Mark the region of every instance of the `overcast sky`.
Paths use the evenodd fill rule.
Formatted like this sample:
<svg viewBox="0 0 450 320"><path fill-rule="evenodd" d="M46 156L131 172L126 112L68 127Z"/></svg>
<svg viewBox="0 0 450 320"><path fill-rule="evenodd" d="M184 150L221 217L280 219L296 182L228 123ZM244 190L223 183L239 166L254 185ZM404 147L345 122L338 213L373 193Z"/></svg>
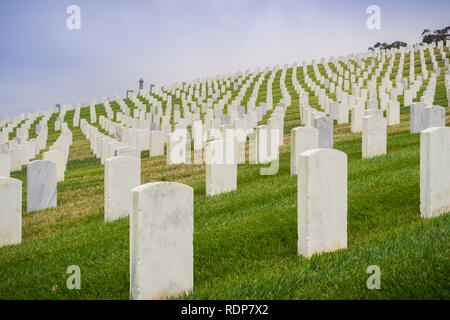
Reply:
<svg viewBox="0 0 450 320"><path fill-rule="evenodd" d="M117 93L124 95L127 89L137 89L139 78L144 78L146 90L150 83L160 85L271 65L295 62L364 51L378 41L389 42L400 40L413 44L420 41L420 35L424 28L436 29L449 25L450 0L366 1L331 0L327 1L279 0L156 0L16 0L12 1L1 0L0 5L0 117L47 108L57 103L74 104L79 101L89 102L92 98L112 97ZM70 30L66 27L67 7L74 4L81 8L81 30ZM366 25L368 5L379 5L381 12L381 30L369 30Z"/></svg>

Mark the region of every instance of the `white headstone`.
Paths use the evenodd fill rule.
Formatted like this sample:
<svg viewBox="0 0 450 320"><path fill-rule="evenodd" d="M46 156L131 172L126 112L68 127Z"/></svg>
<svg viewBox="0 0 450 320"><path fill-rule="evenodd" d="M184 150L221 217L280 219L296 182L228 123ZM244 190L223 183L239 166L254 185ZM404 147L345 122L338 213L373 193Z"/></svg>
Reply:
<svg viewBox="0 0 450 320"><path fill-rule="evenodd" d="M422 131L420 141L420 206L421 216L425 218L431 218L450 211L450 127L433 127Z"/></svg>
<svg viewBox="0 0 450 320"><path fill-rule="evenodd" d="M411 104L410 111L410 133L418 133L425 129L425 112L426 104L421 102L419 102Z"/></svg>
<svg viewBox="0 0 450 320"><path fill-rule="evenodd" d="M387 122L385 118L380 116L367 116L363 118L362 148L362 158L368 158L386 154L387 150Z"/></svg>
<svg viewBox="0 0 450 320"><path fill-rule="evenodd" d="M9 154L4 154L0 153L0 177L10 177L10 167L11 163L10 156Z"/></svg>
<svg viewBox="0 0 450 320"><path fill-rule="evenodd" d="M163 132L161 131L151 131L149 135L149 142L150 154L149 152L150 157L159 156L165 155L164 154L164 149L167 139Z"/></svg>
<svg viewBox="0 0 450 320"><path fill-rule="evenodd" d="M300 155L298 163L298 254L309 258L315 253L329 252L347 248L347 155L340 151L332 149L313 149L305 152Z"/></svg>
<svg viewBox="0 0 450 320"><path fill-rule="evenodd" d="M17 244L21 244L22 218L22 183L20 180L6 177L0 177L0 247Z"/></svg>
<svg viewBox="0 0 450 320"><path fill-rule="evenodd" d="M387 104L387 110L386 114L387 120L387 125L390 126L396 125L400 124L400 104L398 101L394 100L390 100Z"/></svg>
<svg viewBox="0 0 450 320"><path fill-rule="evenodd" d="M140 160L141 153L135 148L133 147L122 147L118 149L117 150L117 156L124 156L133 157Z"/></svg>
<svg viewBox="0 0 450 320"><path fill-rule="evenodd" d="M193 203L194 197L192 188L183 184L158 182L146 184L133 189L133 210L130 220L130 298L136 300L161 299L186 293L193 289L193 233L194 229L193 216Z"/></svg>
<svg viewBox="0 0 450 320"><path fill-rule="evenodd" d="M232 191L237 189L237 165L235 156L230 162L230 159L226 159L227 150L226 149L225 140L221 139L222 140L217 140L207 143L205 152L206 158L206 195L211 196ZM234 150L230 150L230 152L234 152Z"/></svg>
<svg viewBox="0 0 450 320"><path fill-rule="evenodd" d="M438 106L429 106L424 109L424 125L425 125L424 129L430 128L433 127L444 127L445 125L445 114L446 112L444 107Z"/></svg>
<svg viewBox="0 0 450 320"><path fill-rule="evenodd" d="M57 206L57 165L53 161L41 160L30 162L27 167L27 212L46 209Z"/></svg>
<svg viewBox="0 0 450 320"><path fill-rule="evenodd" d="M298 173L297 162L300 154L308 150L314 149L318 149L318 129L311 127L299 127L291 130L291 156L290 160L291 168L291 175L294 175Z"/></svg>
<svg viewBox="0 0 450 320"><path fill-rule="evenodd" d="M9 151L10 159L10 168L11 172L18 171L22 170L22 164L25 160L26 157L25 152L24 150L18 149L13 149Z"/></svg>
<svg viewBox="0 0 450 320"><path fill-rule="evenodd" d="M176 129L174 132L168 135L167 154L167 165L182 164L186 164L190 163L191 153L191 141L188 137L188 132L184 129Z"/></svg>
<svg viewBox="0 0 450 320"><path fill-rule="evenodd" d="M105 221L109 221L128 216L132 211L132 189L140 185L140 175L141 173L140 160L134 157L121 156L108 159L105 162L105 185L104 189L105 195L104 199L105 203L104 207Z"/></svg>
<svg viewBox="0 0 450 320"><path fill-rule="evenodd" d="M59 182L64 181L65 175L66 165L66 161L65 163L66 158L64 153L60 151L51 151L43 153L43 160L46 160L55 162L57 167L57 182Z"/></svg>
<svg viewBox="0 0 450 320"><path fill-rule="evenodd" d="M340 124L345 124L349 122L349 110L348 105L347 105L344 103L340 103L339 105L338 112L337 123Z"/></svg>
<svg viewBox="0 0 450 320"><path fill-rule="evenodd" d="M359 105L356 105L351 108L351 132L356 133L361 132L362 130L362 119L364 115L364 107Z"/></svg>
<svg viewBox="0 0 450 320"><path fill-rule="evenodd" d="M314 121L314 127L318 129L319 131L319 147L322 148L333 148L334 141L333 128L333 121L330 117L322 116L321 117L315 118Z"/></svg>

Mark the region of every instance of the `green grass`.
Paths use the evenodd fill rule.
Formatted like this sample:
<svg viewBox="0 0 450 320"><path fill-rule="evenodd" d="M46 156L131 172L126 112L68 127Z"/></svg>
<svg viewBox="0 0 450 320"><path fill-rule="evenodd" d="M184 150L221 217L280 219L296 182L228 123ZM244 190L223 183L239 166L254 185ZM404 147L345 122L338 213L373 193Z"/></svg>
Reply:
<svg viewBox="0 0 450 320"><path fill-rule="evenodd" d="M419 154L420 136L409 134L409 108L402 108L401 125L388 128L388 155L361 160L361 134L351 134L349 125L335 125L335 148L348 154L348 249L315 256L308 260L297 255L297 179L289 174L289 131L299 125L298 97L293 90L291 79L292 70L287 71L286 84L292 96L292 106L288 108L285 120L285 144L280 151L280 170L275 176L260 176L258 165L238 165L238 190L213 197L205 197L205 167L198 165L166 166L164 157L148 158L148 153L143 153L141 182L174 181L187 184L194 188L194 273L195 283L193 293L179 298L198 299L449 299L450 216L446 214L434 219L421 219L419 209ZM58 207L38 212L26 213L26 169L11 175L23 181L23 244L0 248L0 299L129 299L129 219L125 218L111 223L103 223L103 168L90 150L89 143L78 128L72 128L73 111L68 111L65 119L74 133L65 180L58 184ZM366 288L367 268L370 264L381 267L381 290L370 291ZM68 290L66 268L71 265L78 265L81 269L81 290ZM444 82L438 80L435 103L446 106L447 100L442 88ZM273 83L274 104L281 98L279 86L281 72L278 72ZM49 120L49 147L58 136L52 125L56 118ZM265 100L267 76L260 89L258 101ZM297 77L300 83L305 87L303 72L299 69ZM104 115L104 106L96 105L97 116ZM81 118L89 119L89 108L81 111ZM447 125L450 125L450 110L447 108ZM111 105L117 112L117 105L112 101ZM405 57L405 69L410 60Z"/></svg>

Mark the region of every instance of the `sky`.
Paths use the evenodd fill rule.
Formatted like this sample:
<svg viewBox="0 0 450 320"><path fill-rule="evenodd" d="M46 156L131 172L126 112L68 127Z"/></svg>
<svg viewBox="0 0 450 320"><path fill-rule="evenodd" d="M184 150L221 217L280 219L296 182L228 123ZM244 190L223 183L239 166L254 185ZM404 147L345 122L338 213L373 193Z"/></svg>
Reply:
<svg viewBox="0 0 450 320"><path fill-rule="evenodd" d="M143 78L147 91L151 83L160 86L184 81L279 64L308 61L366 51L377 42L405 41L409 44L420 42L420 36L425 27L433 30L449 25L450 0L407 1L401 0L382 1L348 0L143 0L1 0L0 5L0 118L49 108L57 103L74 105L81 101L86 103L95 98L100 101L104 96L113 97L117 94L125 95L126 90L137 90L139 78ZM369 5L377 5L380 9L381 30L368 30L366 22L370 15L365 11ZM65 23L70 16L66 11L71 4L80 7L81 30L70 30Z"/></svg>

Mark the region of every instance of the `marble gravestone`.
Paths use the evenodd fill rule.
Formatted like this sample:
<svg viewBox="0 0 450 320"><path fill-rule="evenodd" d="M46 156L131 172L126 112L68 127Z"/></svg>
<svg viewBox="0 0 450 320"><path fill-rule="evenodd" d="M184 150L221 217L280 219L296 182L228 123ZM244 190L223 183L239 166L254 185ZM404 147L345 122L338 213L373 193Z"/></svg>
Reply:
<svg viewBox="0 0 450 320"><path fill-rule="evenodd" d="M60 151L51 151L43 153L43 160L46 160L55 162L57 166L57 182L61 182L64 181L65 176L66 164L66 157L64 153Z"/></svg>
<svg viewBox="0 0 450 320"><path fill-rule="evenodd" d="M11 245L19 244L21 243L22 223L22 181L7 177L0 177L0 247Z"/></svg>
<svg viewBox="0 0 450 320"><path fill-rule="evenodd" d="M297 162L299 155L305 151L318 148L318 129L311 127L299 127L291 130L291 152L290 161L291 167L290 171L291 175L295 175L298 173Z"/></svg>
<svg viewBox="0 0 450 320"><path fill-rule="evenodd" d="M346 104L342 103L338 105L338 114L337 123L340 124L347 124L349 121L349 108Z"/></svg>
<svg viewBox="0 0 450 320"><path fill-rule="evenodd" d="M445 125L445 108L444 108L440 106L429 106L424 109L424 129L427 129L433 127L444 127Z"/></svg>
<svg viewBox="0 0 450 320"><path fill-rule="evenodd" d="M318 128L319 144L319 148L325 148L332 149L333 147L333 120L329 117L323 116L314 119L314 126L317 130Z"/></svg>
<svg viewBox="0 0 450 320"><path fill-rule="evenodd" d="M383 111L379 109L368 109L364 112L364 116L362 117L373 116L378 116L383 117Z"/></svg>
<svg viewBox="0 0 450 320"><path fill-rule="evenodd" d="M56 162L44 160L37 160L28 164L27 169L27 212L41 210L57 206L57 167Z"/></svg>
<svg viewBox="0 0 450 320"><path fill-rule="evenodd" d="M140 160L134 157L122 156L107 159L105 162L105 185L104 190L105 194L104 199L104 215L105 221L112 221L129 215L132 211L132 189L140 185L140 178L141 170L140 165Z"/></svg>
<svg viewBox="0 0 450 320"><path fill-rule="evenodd" d="M161 131L160 124L158 123L151 123L150 126L150 132L155 131Z"/></svg>
<svg viewBox="0 0 450 320"><path fill-rule="evenodd" d="M376 98L372 98L368 100L367 101L367 109L378 109L378 100Z"/></svg>
<svg viewBox="0 0 450 320"><path fill-rule="evenodd" d="M249 164L257 164L258 162L258 151L256 134L256 130L254 129L250 129L247 134L248 142L248 156Z"/></svg>
<svg viewBox="0 0 450 320"><path fill-rule="evenodd" d="M150 131L149 138L149 146L150 150L149 155L151 157L160 156L164 155L164 150L166 141L166 137L162 131Z"/></svg>
<svg viewBox="0 0 450 320"><path fill-rule="evenodd" d="M367 116L363 118L362 146L362 158L369 158L377 156L386 154L387 150L387 123L386 118L379 116Z"/></svg>
<svg viewBox="0 0 450 320"><path fill-rule="evenodd" d="M237 189L237 164L235 154L232 160L226 159L226 145L224 139L212 141L206 144L205 156L206 160L206 195L211 196L232 191ZM233 153L236 150L232 150Z"/></svg>
<svg viewBox="0 0 450 320"><path fill-rule="evenodd" d="M390 126L396 125L400 124L400 104L397 100L392 100L387 103L387 109L386 113L387 121L387 125Z"/></svg>
<svg viewBox="0 0 450 320"><path fill-rule="evenodd" d="M256 132L257 154L257 162L260 164L266 164L270 162L278 159L280 129L271 129L271 127L267 125L262 125L255 128Z"/></svg>
<svg viewBox="0 0 450 320"><path fill-rule="evenodd" d="M0 144L0 154L8 154L9 150L9 148L8 144L4 143L6 144Z"/></svg>
<svg viewBox="0 0 450 320"><path fill-rule="evenodd" d="M426 104L421 102L416 102L418 103L413 103L410 107L410 133L418 133L424 129L425 127L425 112Z"/></svg>
<svg viewBox="0 0 450 320"><path fill-rule="evenodd" d="M9 154L4 154L0 153L0 177L10 177L10 168L11 163L10 156Z"/></svg>
<svg viewBox="0 0 450 320"><path fill-rule="evenodd" d="M362 130L362 120L364 113L364 109L361 105L356 105L351 108L351 132L356 133L361 132Z"/></svg>
<svg viewBox="0 0 450 320"><path fill-rule="evenodd" d="M313 255L347 248L347 155L340 151L332 149L314 149L303 152L298 159L298 254L308 258Z"/></svg>
<svg viewBox="0 0 450 320"><path fill-rule="evenodd" d="M191 140L188 136L187 130L181 129L177 129L168 135L167 150L167 165L186 164L190 164L191 154Z"/></svg>
<svg viewBox="0 0 450 320"><path fill-rule="evenodd" d="M122 135L123 129L123 127L119 126L117 126L116 129L115 134L114 136L117 140L122 141L123 133Z"/></svg>
<svg viewBox="0 0 450 320"><path fill-rule="evenodd" d="M194 196L192 188L183 184L166 182L158 182L142 185L133 189L133 211L130 217L130 298L134 300L149 300L164 299L188 292L193 289L194 282L193 273L194 260L193 239L194 224L193 217L193 204Z"/></svg>
<svg viewBox="0 0 450 320"><path fill-rule="evenodd" d="M422 218L430 218L435 217L450 211L450 127L433 127L422 131L420 138L420 210Z"/></svg>
<svg viewBox="0 0 450 320"><path fill-rule="evenodd" d="M136 158L140 160L141 158L141 154L136 148L132 147L122 147L117 149L117 156L125 156L132 157Z"/></svg>
<svg viewBox="0 0 450 320"><path fill-rule="evenodd" d="M22 164L26 162L26 155L24 150L20 149L12 149L9 151L10 159L10 171L12 172L17 171L21 171L22 169Z"/></svg>
<svg viewBox="0 0 450 320"><path fill-rule="evenodd" d="M338 120L339 112L339 103L334 101L329 104L329 115L332 120Z"/></svg>
<svg viewBox="0 0 450 320"><path fill-rule="evenodd" d="M67 163L69 154L69 146L64 144L65 143L55 143L54 145L49 148L49 151L61 152L64 154L65 158L65 163Z"/></svg>
<svg viewBox="0 0 450 320"><path fill-rule="evenodd" d="M139 152L145 151L149 150L149 138L150 130L144 129L138 129L140 130L136 130L137 138L137 148Z"/></svg>

